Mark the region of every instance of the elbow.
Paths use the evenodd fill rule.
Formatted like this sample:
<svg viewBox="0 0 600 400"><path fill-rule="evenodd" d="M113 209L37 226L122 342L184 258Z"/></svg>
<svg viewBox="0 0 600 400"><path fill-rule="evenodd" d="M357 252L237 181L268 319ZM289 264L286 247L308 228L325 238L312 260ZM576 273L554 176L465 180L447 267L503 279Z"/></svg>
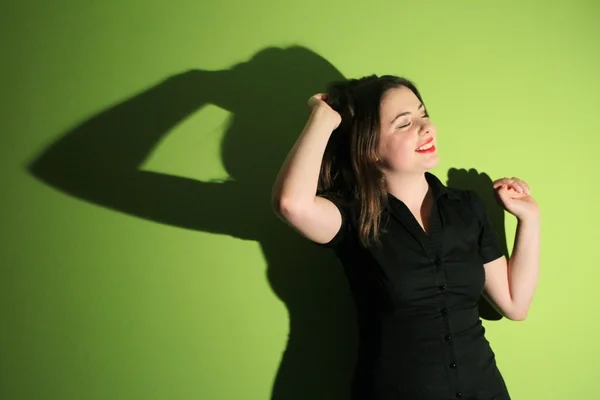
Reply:
<svg viewBox="0 0 600 400"><path fill-rule="evenodd" d="M282 210L284 206L284 198L281 193L281 192L277 186L272 187L271 198L271 207L275 214L279 216L281 216Z"/></svg>
<svg viewBox="0 0 600 400"><path fill-rule="evenodd" d="M507 318L512 321L519 322L525 321L526 317L526 316L517 315L515 316L511 316Z"/></svg>
<svg viewBox="0 0 600 400"><path fill-rule="evenodd" d="M509 313L504 314L509 320L514 321L525 321L527 317L529 311L525 310L514 310Z"/></svg>
<svg viewBox="0 0 600 400"><path fill-rule="evenodd" d="M273 195L271 201L271 205L274 212L279 217L289 221L293 216L298 214L300 208L296 201L287 197L279 195Z"/></svg>

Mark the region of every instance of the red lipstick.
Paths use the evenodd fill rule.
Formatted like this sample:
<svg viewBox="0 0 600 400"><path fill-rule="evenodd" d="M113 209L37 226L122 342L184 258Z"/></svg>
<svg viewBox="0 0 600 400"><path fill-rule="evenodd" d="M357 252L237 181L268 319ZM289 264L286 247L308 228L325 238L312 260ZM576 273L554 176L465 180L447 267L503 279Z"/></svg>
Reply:
<svg viewBox="0 0 600 400"><path fill-rule="evenodd" d="M436 148L434 144L433 146L425 150L415 150L416 152L421 153L430 153L435 152ZM433 140L433 138L431 138L425 142L419 146L418 145L417 149L426 145L432 142Z"/></svg>

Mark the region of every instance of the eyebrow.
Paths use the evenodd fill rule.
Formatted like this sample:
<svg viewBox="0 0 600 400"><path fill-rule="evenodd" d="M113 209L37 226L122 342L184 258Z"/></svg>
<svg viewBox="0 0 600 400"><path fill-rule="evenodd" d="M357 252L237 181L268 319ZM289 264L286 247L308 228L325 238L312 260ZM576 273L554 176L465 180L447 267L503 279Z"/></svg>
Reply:
<svg viewBox="0 0 600 400"><path fill-rule="evenodd" d="M406 111L401 113L397 115L396 115L390 123L390 125L392 124L399 118L406 115L407 115L412 113L410 111ZM423 108L423 104L422 103L418 106L418 110L422 109Z"/></svg>

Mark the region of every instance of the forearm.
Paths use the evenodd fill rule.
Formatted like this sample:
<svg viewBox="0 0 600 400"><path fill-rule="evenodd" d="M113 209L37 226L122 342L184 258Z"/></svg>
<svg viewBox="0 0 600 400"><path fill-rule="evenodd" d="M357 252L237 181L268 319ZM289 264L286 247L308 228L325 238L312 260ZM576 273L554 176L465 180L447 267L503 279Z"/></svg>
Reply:
<svg viewBox="0 0 600 400"><path fill-rule="evenodd" d="M283 204L300 207L311 202L315 199L321 165L326 146L334 127L334 123L321 108L316 108L311 114L302 132L293 147L289 152L274 183L272 191L272 198L275 208L279 208Z"/></svg>
<svg viewBox="0 0 600 400"><path fill-rule="evenodd" d="M540 239L540 223L539 216L526 219L518 222L513 251L508 263L508 278L514 313L523 317L527 314L531 304L538 281L539 269Z"/></svg>

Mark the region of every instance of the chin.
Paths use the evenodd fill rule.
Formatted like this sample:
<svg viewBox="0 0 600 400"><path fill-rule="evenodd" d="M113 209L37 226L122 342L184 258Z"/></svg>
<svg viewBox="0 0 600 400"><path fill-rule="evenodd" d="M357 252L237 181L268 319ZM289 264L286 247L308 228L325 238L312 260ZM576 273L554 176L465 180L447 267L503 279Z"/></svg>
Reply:
<svg viewBox="0 0 600 400"><path fill-rule="evenodd" d="M425 164L425 169L427 170L431 169L435 167L439 164L439 158L437 157L435 157L435 159L428 160Z"/></svg>

